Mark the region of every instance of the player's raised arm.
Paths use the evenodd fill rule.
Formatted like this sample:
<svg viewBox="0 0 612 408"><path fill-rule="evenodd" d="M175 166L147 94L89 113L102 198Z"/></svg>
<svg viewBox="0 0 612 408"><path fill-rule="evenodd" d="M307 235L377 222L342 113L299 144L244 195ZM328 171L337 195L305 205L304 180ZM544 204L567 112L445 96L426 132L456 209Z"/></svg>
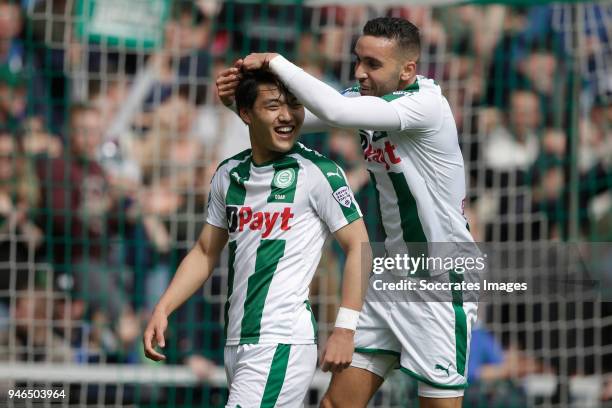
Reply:
<svg viewBox="0 0 612 408"><path fill-rule="evenodd" d="M144 334L143 340L145 355L149 358L156 361L162 360L166 357L154 349L155 345L165 346L164 332L167 326L167 317L190 297L210 276L221 252L228 239L228 234L227 230L206 223L197 242L180 264L178 269L169 286L156 306Z"/></svg>
<svg viewBox="0 0 612 408"><path fill-rule="evenodd" d="M222 71L217 75L216 82L218 96L224 105L238 115L236 108L235 99L235 92L241 77L242 59L238 59L233 66ZM305 115L302 127L302 132L306 133L310 132L325 131L330 129L329 125L320 119L306 108L304 110Z"/></svg>
<svg viewBox="0 0 612 408"><path fill-rule="evenodd" d="M355 98L347 98L328 85L307 73L278 54L269 53L265 54L251 54L244 59L243 69L256 69L267 66L271 71L275 73L299 100L316 116L331 126L347 128L360 128L374 130L392 131L401 129L401 120L395 108L383 99L372 96L363 96Z"/></svg>

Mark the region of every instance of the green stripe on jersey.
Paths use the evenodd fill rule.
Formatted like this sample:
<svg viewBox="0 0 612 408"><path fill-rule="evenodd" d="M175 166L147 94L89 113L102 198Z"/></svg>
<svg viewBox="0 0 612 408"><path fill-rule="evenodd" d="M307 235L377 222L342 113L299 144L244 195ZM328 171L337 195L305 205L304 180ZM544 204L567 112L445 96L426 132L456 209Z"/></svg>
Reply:
<svg viewBox="0 0 612 408"><path fill-rule="evenodd" d="M400 218L404 242L412 243L421 242L427 242L425 234L418 214L417 205L408 185L404 173L395 173L389 172L388 174L394 189L398 202L397 202Z"/></svg>
<svg viewBox="0 0 612 408"><path fill-rule="evenodd" d="M228 245L229 252L228 259L228 278L227 299L224 306L224 335L227 339L227 334L229 319L229 312L230 302L229 300L233 292L234 277L235 273L235 269L234 265L237 246L237 241L231 241Z"/></svg>
<svg viewBox="0 0 612 408"><path fill-rule="evenodd" d="M278 344L275 351L266 383L260 407L263 408L272 408L275 406L283 384L287 369L291 346L288 344Z"/></svg>
<svg viewBox="0 0 612 408"><path fill-rule="evenodd" d="M274 202L293 203L294 201L295 194L299 171L299 165L297 160L290 156L285 156L279 161L274 163L273 167L275 171L271 184L271 191L267 201L269 203Z"/></svg>
<svg viewBox="0 0 612 408"><path fill-rule="evenodd" d="M333 161L313 150L305 148L301 143L296 143L295 147L295 151L303 157L313 163L321 171L328 182L331 188L334 193L343 188L348 188L347 182L341 171L340 167ZM354 200L351 200L350 206L346 207L338 203L347 222L350 223L361 217L360 216Z"/></svg>
<svg viewBox="0 0 612 408"><path fill-rule="evenodd" d="M279 260L283 256L285 248L285 240L261 240L260 244L257 250L255 265L255 271L248 279L246 299L244 305L244 313L241 325L241 335L240 344L245 344L258 343L261 329L261 321L266 299L272 279L277 268Z"/></svg>
<svg viewBox="0 0 612 408"><path fill-rule="evenodd" d="M251 155L252 150L251 149L247 149L233 156L226 159L219 163L217 167L216 171L221 167L227 163L232 160L241 161L242 161L247 157Z"/></svg>
<svg viewBox="0 0 612 408"><path fill-rule="evenodd" d="M411 251L415 251L422 254L427 258L427 241L418 213L417 205L408 185L404 173L393 173L389 172L388 175L392 183L397 199L398 210L400 215L400 222L402 233L403 241L407 243ZM429 270L422 268L413 273L413 276L429 276ZM423 243L423 245L415 245L415 243Z"/></svg>
<svg viewBox="0 0 612 408"><path fill-rule="evenodd" d="M311 322L313 329L315 342L318 338L318 325L310 304L309 300L305 300L304 302L308 311L310 312L311 318Z"/></svg>
<svg viewBox="0 0 612 408"><path fill-rule="evenodd" d="M387 235L384 224L382 220L381 206L380 199L380 194L377 186L377 182L375 177L373 173L372 172L368 170L369 175L372 183L374 187L376 203L377 213L378 218L379 222L382 226L383 237L383 241L385 241L387 237Z"/></svg>
<svg viewBox="0 0 612 408"><path fill-rule="evenodd" d="M226 196L226 204L231 205L243 205L246 197L246 189L244 183L250 178L250 167L251 161L248 155L243 161L229 171L230 183Z"/></svg>

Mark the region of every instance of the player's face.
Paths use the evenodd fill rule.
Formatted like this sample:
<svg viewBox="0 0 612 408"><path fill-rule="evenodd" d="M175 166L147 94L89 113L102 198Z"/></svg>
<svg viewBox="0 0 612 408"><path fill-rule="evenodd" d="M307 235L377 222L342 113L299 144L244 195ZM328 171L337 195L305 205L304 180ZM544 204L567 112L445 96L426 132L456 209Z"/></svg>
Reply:
<svg viewBox="0 0 612 408"><path fill-rule="evenodd" d="M285 95L274 85L263 84L259 85L257 98L252 109L246 111L253 147L272 153L284 153L288 151L294 146L304 119L304 107L292 94Z"/></svg>
<svg viewBox="0 0 612 408"><path fill-rule="evenodd" d="M356 57L355 76L360 83L361 91L361 95L382 96L399 89L402 71L402 63L398 58L398 51L396 41L388 38L363 35L358 40L355 46L354 53Z"/></svg>

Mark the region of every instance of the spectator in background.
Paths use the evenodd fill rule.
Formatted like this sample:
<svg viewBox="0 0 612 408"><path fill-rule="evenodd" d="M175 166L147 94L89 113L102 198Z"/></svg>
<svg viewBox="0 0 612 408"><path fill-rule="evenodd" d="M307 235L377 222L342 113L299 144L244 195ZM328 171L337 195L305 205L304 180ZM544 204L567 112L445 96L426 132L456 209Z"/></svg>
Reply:
<svg viewBox="0 0 612 408"><path fill-rule="evenodd" d="M541 212L546 215L548 224L548 239L559 240L566 238L568 215L567 196L565 186L566 182L564 172L564 168L558 164L553 164L539 170L539 176L534 186L533 198L534 202L533 208L535 212Z"/></svg>
<svg viewBox="0 0 612 408"><path fill-rule="evenodd" d="M0 122L9 129L15 131L19 128L19 124L25 117L27 103L26 96L27 91L26 86L27 82L23 73L19 71L13 72L7 64L0 67Z"/></svg>
<svg viewBox="0 0 612 408"><path fill-rule="evenodd" d="M504 351L500 343L493 334L483 327L481 323L477 323L472 332L470 348L470 357L468 363L468 381L470 385L466 391L464 398L464 405L475 408L502 407L523 407L528 405L526 395L519 385L515 384L512 380L521 378L527 375L545 371L544 366L540 363L514 348Z"/></svg>
<svg viewBox="0 0 612 408"><path fill-rule="evenodd" d="M543 213L546 217L548 225L547 238L560 239L567 223L567 198L565 188L565 173L564 168L567 145L567 137L564 131L560 129L548 128L543 131L539 156L530 169L530 176L533 195L533 211Z"/></svg>
<svg viewBox="0 0 612 408"><path fill-rule="evenodd" d="M173 16L166 26L165 33L165 49L169 51L169 57L173 59L171 64L176 71L178 78L178 85L191 85L195 95L190 95L191 101L202 100L205 92L204 81L209 72L210 60L209 46L212 42L212 22L220 10L220 4L215 1L209 2L202 1L180 0L173 3ZM212 4L210 8L206 6Z"/></svg>
<svg viewBox="0 0 612 408"><path fill-rule="evenodd" d="M206 98L206 80L210 67L210 51L214 47L212 35L212 21L220 10L220 5L216 0L206 1L181 0L172 3L171 16L164 29L164 47L153 52L144 66L139 66L131 84L126 83L124 78L112 81L107 87L102 83L95 83L95 100L109 121L105 133L106 139L116 145L111 150L117 155L131 156L139 155L132 143L137 135L130 130L134 127L148 129L157 127L157 122L153 112L169 98L178 93L183 94L191 104L203 104ZM109 170L127 175L134 179L139 178L143 175L135 171L124 157L119 159L122 167Z"/></svg>
<svg viewBox="0 0 612 408"><path fill-rule="evenodd" d="M503 124L499 124L487 137L484 157L487 168L499 173L521 172L530 167L535 161L539 152L537 132L539 128L541 118L539 102L535 94L525 90L512 91L510 98L510 109L507 122Z"/></svg>
<svg viewBox="0 0 612 408"><path fill-rule="evenodd" d="M40 198L36 174L25 156L22 148L18 141L12 134L5 130L0 130L0 262L4 265L19 263L34 262L36 258L36 251L42 243L43 235L41 230L33 221L33 211L39 203ZM11 269L7 266L3 266L0 270L0 291L10 289ZM27 277L17 273L16 282L19 283Z"/></svg>
<svg viewBox="0 0 612 408"><path fill-rule="evenodd" d="M0 361L5 361L9 359L11 354L16 354L19 361L38 362L42 361L60 363L67 363L74 360L72 351L69 344L62 338L53 332L52 321L52 309L46 306L51 302L52 293L38 289L33 290L20 290L17 297L11 318L15 328L15 337L10 339L13 330L6 332L0 332Z"/></svg>
<svg viewBox="0 0 612 408"><path fill-rule="evenodd" d="M27 14L24 18L27 29L22 37L26 40L26 48L25 63L21 70L27 74L28 82L28 114L35 113L46 120L45 125L55 134L61 134L61 125L66 115L67 106L66 101L66 93L69 88L66 67L71 66L73 61L78 54L73 52L74 46L71 20L73 1L63 0L46 1L34 0L28 5Z"/></svg>
<svg viewBox="0 0 612 408"><path fill-rule="evenodd" d="M74 353L74 360L83 363L92 362L91 358L95 351L99 352L101 348L99 344L93 343L93 339L91 335L91 325L86 321L87 305L84 298L79 297L75 292L74 279L70 276L66 274L59 274L53 277L53 287L55 294L53 301L53 313L54 329L55 333L62 337L71 346Z"/></svg>
<svg viewBox="0 0 612 408"><path fill-rule="evenodd" d="M180 0L172 3L171 16L164 29L164 47L151 54L145 67L137 72L130 90L108 130L109 136L120 137L136 116L136 111L142 108L143 102L150 111L178 90L185 88L190 102L199 104L204 102L206 90L206 79L209 73L211 48L214 48L212 33L212 21L221 9L216 1Z"/></svg>
<svg viewBox="0 0 612 408"><path fill-rule="evenodd" d="M601 219L610 214L611 205L609 201L605 199L612 187L612 138L609 131L610 124L605 117L597 117L600 112L594 111L597 113L588 118L581 120L579 128L578 163L580 192L579 193L580 205L579 222L583 236L589 236L593 238L591 226L596 226L591 222L597 219ZM603 109L612 110L609 106Z"/></svg>
<svg viewBox="0 0 612 408"><path fill-rule="evenodd" d="M145 308L150 311L169 283L171 264L177 249L195 238L199 225L199 221L194 222L192 217L175 217L175 214L192 214L199 209L204 209L210 178L210 156L207 156L203 145L193 132L196 115L196 108L189 100L186 94L180 92L171 96L153 112L152 119L155 123L142 140L135 144L134 157L139 164L143 178L143 185L140 199L143 213L143 228L134 230L128 252L138 256L130 256L130 262L135 266L137 287L143 292L146 300Z"/></svg>
<svg viewBox="0 0 612 408"><path fill-rule="evenodd" d="M22 141L24 152L27 156L35 160L50 158L57 158L62 154L63 148L61 141L58 137L52 134L47 130L41 117L37 116L33 116L26 119L22 123L22 130L19 137Z"/></svg>
<svg viewBox="0 0 612 408"><path fill-rule="evenodd" d="M561 65L566 62L572 62L577 58L581 59L580 75L583 82L583 102L591 103L597 98L610 91L609 74L612 45L610 39L608 11L604 3L592 2L584 2L575 7L559 7L547 4L530 7L525 14L525 24L513 46L513 58L521 63L533 64L535 59L540 60L524 71L530 74L531 86L537 89L548 88L547 94L553 96L552 103L565 103L563 92L566 91L562 85L568 82L558 75L563 71L554 68L551 64ZM583 21L576 21L580 15L576 13L579 6ZM577 43L576 39L579 34L581 41Z"/></svg>
<svg viewBox="0 0 612 408"><path fill-rule="evenodd" d="M21 31L23 22L20 7L18 2L10 0L0 0L0 66L6 65L12 72L17 72L24 68L24 47L21 41L18 37Z"/></svg>
<svg viewBox="0 0 612 408"><path fill-rule="evenodd" d="M234 55L245 55L250 52L274 50L282 52L286 55L293 56L298 44L301 28L310 23L312 10L300 4L284 3L279 4L255 2L244 0L233 2L224 2L217 20L219 24L219 30L228 37L231 49L226 50L233 53L230 57Z"/></svg>
<svg viewBox="0 0 612 408"><path fill-rule="evenodd" d="M569 82L566 73L567 67L563 67L554 53L546 48L542 49L536 49L524 56L518 63L518 70L524 79L524 86L533 92L538 96L542 110L541 114L542 118L542 123L549 126L566 126L570 123L567 115L569 91L568 87L566 86Z"/></svg>
<svg viewBox="0 0 612 408"><path fill-rule="evenodd" d="M514 90L510 97L510 110L504 123L500 123L486 136L483 153L485 166L487 170L486 184L495 194L496 215L493 220L495 224L489 224L486 239L517 240L523 240L526 231L523 220L512 218L516 215L524 215L531 212L529 205L531 201L522 187L528 185L528 172L538 157L540 149L537 133L540 127L541 119L538 97L533 92L522 90ZM509 230L515 230L515 236L508 236ZM499 215L508 217L500 220Z"/></svg>
<svg viewBox="0 0 612 408"><path fill-rule="evenodd" d="M69 141L64 157L52 159L47 162L40 162L38 168L40 178L42 182L45 213L51 219L41 220L46 229L49 258L59 273L66 273L74 277L76 290L91 307L93 315L106 324L110 321L117 325L117 335L122 345L129 344L137 337L138 325L131 310L126 295L128 272L119 261L113 263L112 236L130 220L123 217L128 212L119 196L114 195L104 171L95 159L102 137L102 125L99 112L91 106L84 104L76 104L71 107L68 125ZM125 322L136 327L136 333L118 330L125 326Z"/></svg>
<svg viewBox="0 0 612 408"><path fill-rule="evenodd" d="M198 107L197 116L194 121L193 134L203 143L206 152L209 152L208 157L212 162L212 171L216 167L215 162L220 162L250 147L250 143L248 129L238 115L223 106L216 92L212 92L212 102ZM225 68L224 59L220 58L214 61L212 69L214 78Z"/></svg>

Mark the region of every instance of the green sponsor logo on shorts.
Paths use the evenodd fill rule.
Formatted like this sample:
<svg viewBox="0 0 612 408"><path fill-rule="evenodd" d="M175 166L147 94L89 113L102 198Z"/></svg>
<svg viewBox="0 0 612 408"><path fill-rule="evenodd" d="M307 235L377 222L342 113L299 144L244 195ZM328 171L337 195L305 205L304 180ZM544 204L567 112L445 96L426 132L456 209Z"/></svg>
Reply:
<svg viewBox="0 0 612 408"><path fill-rule="evenodd" d="M436 370L441 370L446 372L448 377L449 376L450 376L449 370L452 363L449 363L447 367L446 368L443 366L439 364L436 364L434 368Z"/></svg>

